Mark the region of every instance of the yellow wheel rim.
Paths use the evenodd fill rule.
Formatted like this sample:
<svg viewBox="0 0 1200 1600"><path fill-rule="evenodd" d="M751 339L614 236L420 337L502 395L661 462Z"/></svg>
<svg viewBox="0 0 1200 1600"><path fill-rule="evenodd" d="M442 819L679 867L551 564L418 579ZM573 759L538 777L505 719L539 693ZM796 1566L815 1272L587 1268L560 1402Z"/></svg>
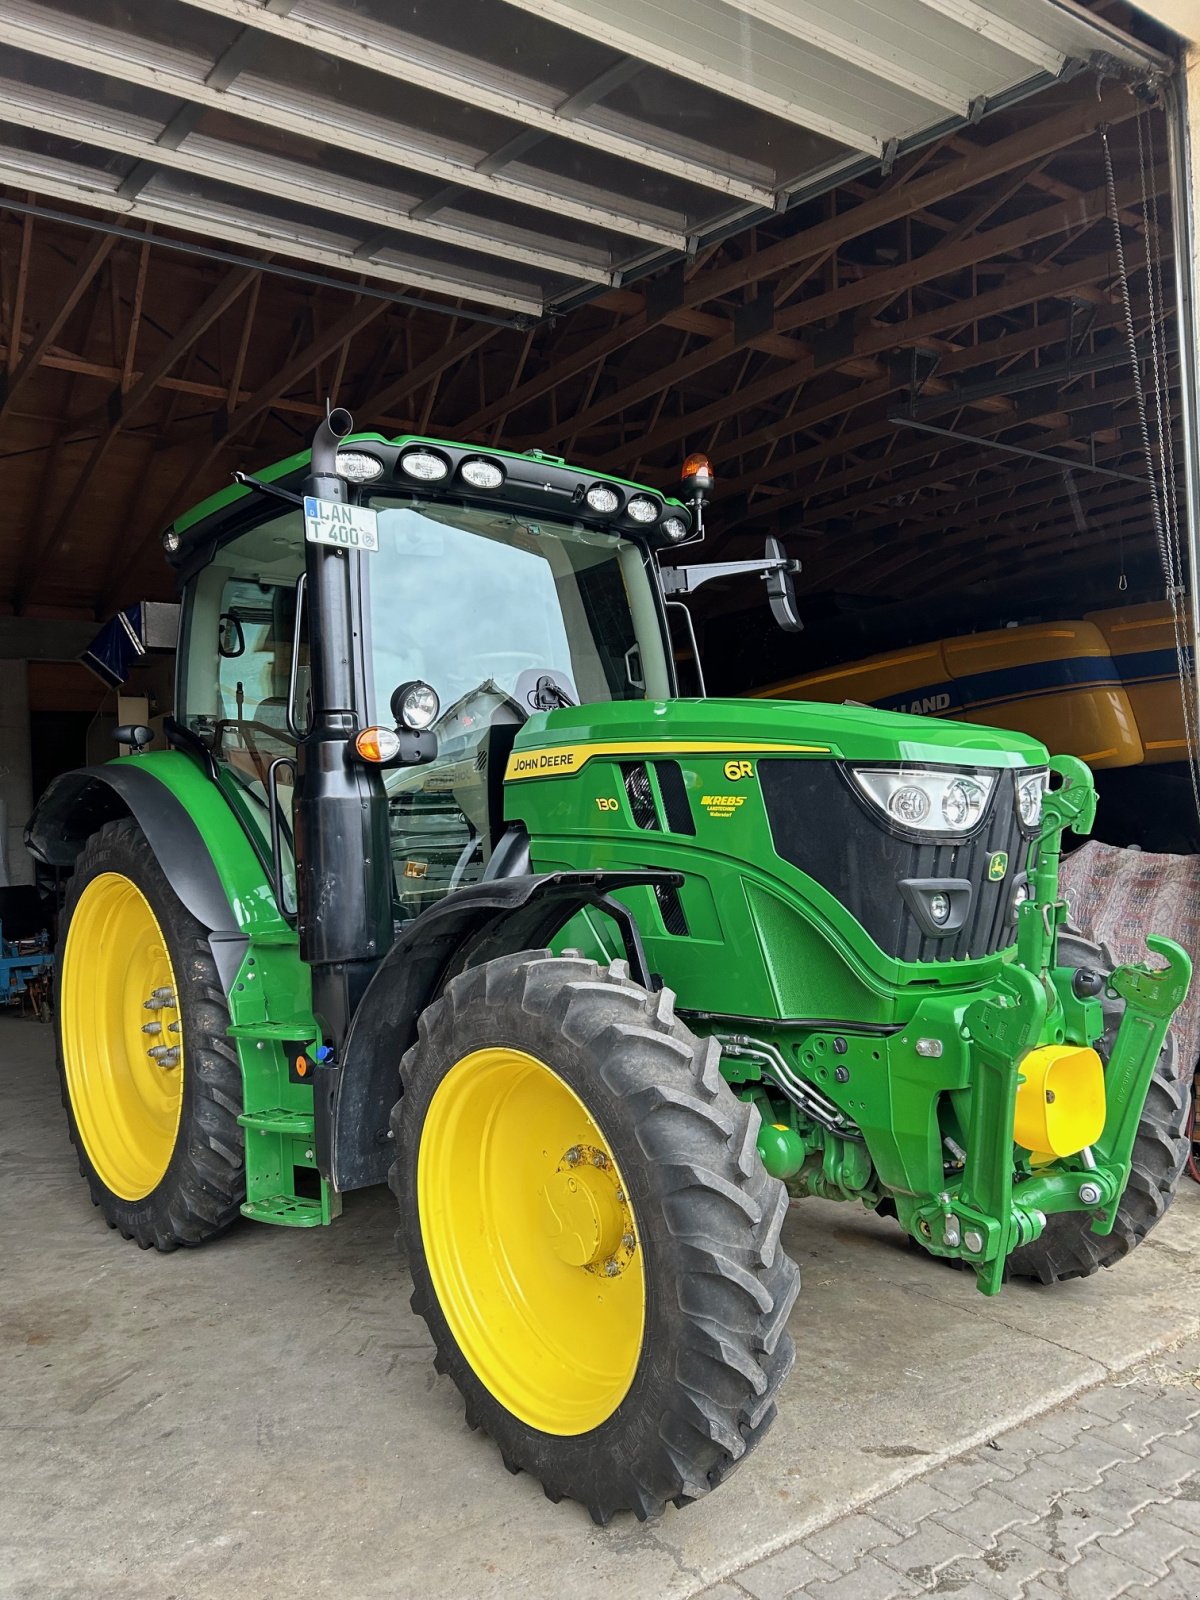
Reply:
<svg viewBox="0 0 1200 1600"><path fill-rule="evenodd" d="M558 1436L578 1435L598 1426L615 1411L630 1388L641 1352L645 1315L645 1285L641 1247L626 1186L600 1131L579 1096L544 1063L523 1051L491 1047L465 1056L448 1072L433 1096L421 1135L417 1177L419 1218L428 1266L441 1308L465 1359L493 1396L527 1425Z"/></svg>
<svg viewBox="0 0 1200 1600"><path fill-rule="evenodd" d="M175 1147L182 1107L184 1060L176 981L163 932L146 898L130 880L117 873L104 873L84 888L70 921L63 958L60 999L60 1025L66 1081L75 1122L90 1162L106 1187L122 1199L135 1202L150 1193L163 1178Z"/></svg>

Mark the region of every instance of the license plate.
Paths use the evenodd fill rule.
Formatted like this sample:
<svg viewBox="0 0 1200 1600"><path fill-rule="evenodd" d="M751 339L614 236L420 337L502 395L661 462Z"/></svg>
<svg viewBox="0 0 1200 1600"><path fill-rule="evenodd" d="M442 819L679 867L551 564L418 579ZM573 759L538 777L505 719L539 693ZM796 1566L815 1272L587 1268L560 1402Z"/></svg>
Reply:
<svg viewBox="0 0 1200 1600"><path fill-rule="evenodd" d="M304 515L305 537L308 542L365 552L378 551L378 513L372 509L306 496L304 500Z"/></svg>

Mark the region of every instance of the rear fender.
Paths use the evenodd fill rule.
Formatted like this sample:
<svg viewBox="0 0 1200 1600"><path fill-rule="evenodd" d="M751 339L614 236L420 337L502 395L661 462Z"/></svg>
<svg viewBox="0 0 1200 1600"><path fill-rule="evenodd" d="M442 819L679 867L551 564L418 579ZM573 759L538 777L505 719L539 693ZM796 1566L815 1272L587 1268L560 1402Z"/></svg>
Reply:
<svg viewBox="0 0 1200 1600"><path fill-rule="evenodd" d="M386 1181L393 1156L388 1133L389 1113L400 1095L399 1061L417 1038L417 1019L456 973L504 954L545 947L582 908L595 906L616 921L633 978L653 988L635 921L628 908L610 897L615 890L635 886L680 886L683 876L667 871L529 873L480 883L448 895L405 926L374 975L355 1014L340 1061L318 1067L314 1075L317 1166L339 1192Z"/></svg>

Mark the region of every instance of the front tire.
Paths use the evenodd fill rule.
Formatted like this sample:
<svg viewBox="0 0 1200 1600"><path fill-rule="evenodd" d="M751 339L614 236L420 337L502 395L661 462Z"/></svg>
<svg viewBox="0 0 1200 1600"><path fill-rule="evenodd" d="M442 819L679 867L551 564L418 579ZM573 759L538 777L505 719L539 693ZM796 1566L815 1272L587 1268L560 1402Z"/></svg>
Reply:
<svg viewBox="0 0 1200 1600"><path fill-rule="evenodd" d="M494 1438L509 1469L534 1472L551 1499L576 1498L600 1524L622 1509L644 1518L709 1493L762 1437L775 1415L774 1398L795 1354L785 1325L798 1288L798 1271L780 1246L787 1191L763 1169L756 1147L758 1116L720 1077L716 1044L696 1039L675 1017L670 993L652 994L630 981L625 966L527 952L490 961L453 979L420 1019L418 1041L401 1063L403 1094L391 1120L399 1154L391 1172L414 1279L413 1304L434 1335L437 1370L450 1374L465 1397L467 1420Z"/></svg>
<svg viewBox="0 0 1200 1600"><path fill-rule="evenodd" d="M68 1129L94 1204L124 1237L161 1251L201 1243L230 1227L245 1196L244 1138L237 1120L242 1104L241 1076L234 1045L228 1037L229 1013L205 930L180 902L136 821L128 817L108 823L89 839L79 857L63 908L55 976L55 1018L58 1067Z"/></svg>

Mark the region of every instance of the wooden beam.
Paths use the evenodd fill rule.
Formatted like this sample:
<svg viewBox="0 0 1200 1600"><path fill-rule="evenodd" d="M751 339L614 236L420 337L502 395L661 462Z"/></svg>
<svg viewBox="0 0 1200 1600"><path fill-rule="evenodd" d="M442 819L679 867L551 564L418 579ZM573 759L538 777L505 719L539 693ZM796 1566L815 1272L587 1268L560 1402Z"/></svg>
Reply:
<svg viewBox="0 0 1200 1600"><path fill-rule="evenodd" d="M10 323L10 340L6 366L10 377L15 370L19 358L32 243L34 218L31 213L26 213L23 222L16 280L14 290Z"/></svg>
<svg viewBox="0 0 1200 1600"><path fill-rule="evenodd" d="M475 324L444 344L365 402L367 417L377 418L398 401L406 399L437 378L451 366L488 343L504 330L491 325Z"/></svg>
<svg viewBox="0 0 1200 1600"><path fill-rule="evenodd" d="M151 246L147 241L140 249L133 297L131 304L130 326L121 373L120 386L122 394L127 394L134 382L134 367L143 309Z"/></svg>
<svg viewBox="0 0 1200 1600"><path fill-rule="evenodd" d="M0 423L10 409L16 397L38 368L47 352L54 343L84 294L117 243L116 235L99 234L80 260L74 282L69 290L57 303L52 315L39 331L25 357L11 374L0 375Z"/></svg>
<svg viewBox="0 0 1200 1600"><path fill-rule="evenodd" d="M681 318L698 306L831 251L859 235L996 178L1016 167L1045 157L1094 132L1101 123L1114 124L1137 114L1140 108L1126 88L1109 83L1098 97L1088 96L1069 109L950 162L910 182L896 185L857 206L719 269L697 273L684 287L681 303L661 315L650 315L645 297L627 291L624 302L633 312L625 321L586 346L551 364L542 374L456 424L459 434L472 434L492 421L509 415L620 348L660 322L683 328ZM716 336L728 335L732 326L729 322ZM763 348L763 341L754 339L755 348Z"/></svg>
<svg viewBox="0 0 1200 1600"><path fill-rule="evenodd" d="M164 512L165 520L186 507L186 497L193 485L204 478L220 454L228 448L237 434L266 413L287 390L305 376L341 344L391 308L388 302L366 299L357 302L331 325L302 346L268 382L264 384L229 416L220 434L205 453L192 461L184 477L177 486ZM155 525L136 543L126 561L111 579L105 603L115 603L128 576L137 569L151 543L162 531Z"/></svg>
<svg viewBox="0 0 1200 1600"><path fill-rule="evenodd" d="M38 541L28 541L21 564L18 588L18 605L26 604L40 567L52 554L72 518L79 515L91 481L121 432L152 397L162 379L260 274L254 267L232 269L206 298L126 395L118 387L110 396L107 411L109 426L96 440L57 519ZM104 409L85 420L94 420L105 415Z"/></svg>
<svg viewBox="0 0 1200 1600"><path fill-rule="evenodd" d="M1042 299L1063 296L1081 285L1109 280L1114 270L1110 255L1106 252L1045 272L1026 268L1000 289L978 296L968 311L957 301L892 327L862 329L853 339L850 353L857 357L872 356L924 342L930 336L958 328L968 319L976 320ZM597 464L605 470L618 470L638 452L648 456L663 447L701 433L724 416L771 400L821 372L847 368L848 358L843 352L822 360L810 355L747 386L743 391L679 419L668 422L638 440L635 447L624 446L604 456Z"/></svg>

